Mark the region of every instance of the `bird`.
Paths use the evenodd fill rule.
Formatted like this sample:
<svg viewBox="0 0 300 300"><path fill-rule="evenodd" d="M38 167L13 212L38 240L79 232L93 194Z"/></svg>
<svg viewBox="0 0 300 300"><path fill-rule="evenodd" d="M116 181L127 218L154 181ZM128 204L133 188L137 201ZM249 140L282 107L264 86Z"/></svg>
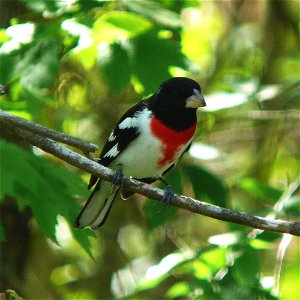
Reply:
<svg viewBox="0 0 300 300"><path fill-rule="evenodd" d="M205 100L201 92L201 87L195 80L185 77L172 77L162 83L153 95L139 102L125 112L111 132L102 150L98 161L101 165L115 170L113 185L93 175L90 178L88 189L94 188L74 223L74 228L81 229L89 227L95 230L104 224L119 191L121 190L121 196L124 200L134 194L130 190L122 190L121 186L123 175L150 184L160 180L167 186L165 190L165 198L167 202L174 196L173 190L162 177L173 168L184 153L188 151L194 138L197 125L197 117L196 112L198 108L206 106Z"/></svg>

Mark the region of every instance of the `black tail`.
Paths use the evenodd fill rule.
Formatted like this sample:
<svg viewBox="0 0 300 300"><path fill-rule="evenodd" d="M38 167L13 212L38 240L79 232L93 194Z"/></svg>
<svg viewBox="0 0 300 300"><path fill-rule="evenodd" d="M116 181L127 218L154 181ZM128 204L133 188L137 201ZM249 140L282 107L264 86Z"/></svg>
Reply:
<svg viewBox="0 0 300 300"><path fill-rule="evenodd" d="M96 229L103 225L105 222L109 213L113 203L119 190L119 187L112 187L110 183L105 181L101 181L99 180L96 185L82 210L76 219L74 226L77 228L82 229L86 227L91 227L92 229Z"/></svg>

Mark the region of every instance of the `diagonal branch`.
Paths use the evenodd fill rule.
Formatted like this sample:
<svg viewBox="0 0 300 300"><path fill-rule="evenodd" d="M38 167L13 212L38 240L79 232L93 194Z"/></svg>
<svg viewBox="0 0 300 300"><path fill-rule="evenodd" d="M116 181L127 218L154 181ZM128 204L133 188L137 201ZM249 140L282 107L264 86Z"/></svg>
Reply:
<svg viewBox="0 0 300 300"><path fill-rule="evenodd" d="M245 212L240 212L217 206L200 201L180 195L175 194L174 198L171 205L188 210L192 212L229 222L240 224L259 229L284 233L300 236L300 222L291 222L279 220L274 220L256 216L250 214ZM46 137L37 135L28 131L16 127L14 130L16 134L30 141L30 143L72 165L88 172L106 181L112 181L114 173L113 171L65 147ZM131 178L125 177L124 180L124 188L148 197L157 201L162 201L164 193L164 191L158 188Z"/></svg>
<svg viewBox="0 0 300 300"><path fill-rule="evenodd" d="M8 126L15 128L20 128L22 129L44 137L50 138L53 140L75 147L79 149L86 155L90 152L94 152L98 150L98 146L83 140L58 132L43 126L8 113L0 109L0 119L1 123L5 124Z"/></svg>

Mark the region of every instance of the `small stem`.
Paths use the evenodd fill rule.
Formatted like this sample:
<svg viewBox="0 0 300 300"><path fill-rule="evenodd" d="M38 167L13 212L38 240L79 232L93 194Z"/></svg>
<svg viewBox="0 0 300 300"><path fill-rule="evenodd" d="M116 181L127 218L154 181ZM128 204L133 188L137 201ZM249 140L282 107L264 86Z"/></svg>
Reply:
<svg viewBox="0 0 300 300"><path fill-rule="evenodd" d="M276 261L276 263L274 275L274 285L272 291L273 294L277 296L278 294L279 296L280 285L280 281L282 266L285 254L288 247L288 246L292 240L293 236L292 236L288 234L284 234L283 236L277 252Z"/></svg>

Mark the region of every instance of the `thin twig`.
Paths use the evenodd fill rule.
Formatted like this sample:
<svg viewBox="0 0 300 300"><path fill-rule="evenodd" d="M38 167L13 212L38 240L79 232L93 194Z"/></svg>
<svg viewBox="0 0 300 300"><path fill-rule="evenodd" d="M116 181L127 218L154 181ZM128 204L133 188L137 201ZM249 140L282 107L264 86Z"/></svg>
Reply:
<svg viewBox="0 0 300 300"><path fill-rule="evenodd" d="M284 234L281 241L279 246L278 249L276 257L276 262L274 274L274 285L272 290L272 294L277 296L279 295L280 285L280 280L283 263L284 258L288 247L291 242L293 237L292 236L288 234Z"/></svg>
<svg viewBox="0 0 300 300"><path fill-rule="evenodd" d="M84 154L88 156L89 152L94 152L98 150L98 146L94 144L88 142L62 133L57 132L53 130L43 126L16 116L8 113L0 109L0 122L9 126L17 127L41 136L51 138L51 139L77 148L81 150Z"/></svg>
<svg viewBox="0 0 300 300"><path fill-rule="evenodd" d="M171 203L171 205L188 210L192 212L229 222L240 224L264 230L285 233L300 236L300 222L292 222L277 220L272 220L252 215L248 213L236 211L210 204L180 195L175 194L175 196ZM37 136L30 132L19 129L15 129L15 132L19 135L25 138L33 144L46 152L51 154L74 166L86 171L106 181L112 181L114 173L113 171L79 154L74 152L67 148L47 138L41 136ZM137 193L158 201L162 201L164 197L164 191L155 187L131 178L124 177L123 187Z"/></svg>
<svg viewBox="0 0 300 300"><path fill-rule="evenodd" d="M287 203L294 193L296 193L299 187L300 183L300 178L299 176L296 180L289 184L289 185L286 190L275 204L272 211L265 217L270 220L274 220L281 211L285 203ZM260 234L264 231L260 229L255 229L249 233L248 236L250 238L257 238L255 237Z"/></svg>

